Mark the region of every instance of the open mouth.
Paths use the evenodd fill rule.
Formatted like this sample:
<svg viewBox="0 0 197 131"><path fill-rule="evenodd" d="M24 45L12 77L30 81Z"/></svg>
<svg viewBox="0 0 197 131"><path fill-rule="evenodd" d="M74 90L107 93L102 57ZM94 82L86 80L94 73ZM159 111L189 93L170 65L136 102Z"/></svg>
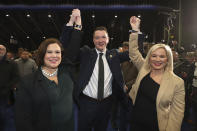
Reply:
<svg viewBox="0 0 197 131"><path fill-rule="evenodd" d="M161 63L154 63L155 66L161 66L163 64Z"/></svg>
<svg viewBox="0 0 197 131"><path fill-rule="evenodd" d="M100 43L102 44L97 44L100 46L104 46L104 44Z"/></svg>
<svg viewBox="0 0 197 131"><path fill-rule="evenodd" d="M48 61L51 63L57 63L59 61L57 59L53 59Z"/></svg>

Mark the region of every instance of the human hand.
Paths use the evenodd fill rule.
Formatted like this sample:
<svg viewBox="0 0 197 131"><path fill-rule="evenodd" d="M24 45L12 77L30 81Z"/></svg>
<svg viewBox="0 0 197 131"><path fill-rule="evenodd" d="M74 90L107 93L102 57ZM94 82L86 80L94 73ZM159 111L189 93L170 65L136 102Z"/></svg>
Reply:
<svg viewBox="0 0 197 131"><path fill-rule="evenodd" d="M74 21L76 25L81 25L81 14L79 9L73 9L72 14L73 17L75 18Z"/></svg>
<svg viewBox="0 0 197 131"><path fill-rule="evenodd" d="M132 28L132 30L134 30L140 32L140 28L139 30L141 20L137 17L136 16L132 16L130 19L130 24Z"/></svg>
<svg viewBox="0 0 197 131"><path fill-rule="evenodd" d="M71 16L70 14L70 19L67 25L72 26L73 26L74 23L78 25L81 25L81 17L80 10L78 9L73 9L72 12Z"/></svg>
<svg viewBox="0 0 197 131"><path fill-rule="evenodd" d="M74 17L81 16L80 11L79 9L73 9L72 12L72 14Z"/></svg>

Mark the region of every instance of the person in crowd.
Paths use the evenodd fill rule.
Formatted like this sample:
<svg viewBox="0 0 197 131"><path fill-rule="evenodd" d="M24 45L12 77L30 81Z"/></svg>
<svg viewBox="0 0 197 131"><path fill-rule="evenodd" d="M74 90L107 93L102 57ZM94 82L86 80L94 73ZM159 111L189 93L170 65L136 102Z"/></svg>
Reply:
<svg viewBox="0 0 197 131"><path fill-rule="evenodd" d="M37 71L23 78L19 84L16 95L15 116L16 120L16 131L74 131L74 125L73 102L73 89L72 70L72 66L73 56L73 52L69 45L73 45L79 42L81 38L81 33L78 28L74 28L70 26L65 26L61 38L62 42L54 38L49 38L43 41L40 45L38 49L38 55L37 59L38 67ZM74 9L69 22L75 23L77 17L77 13ZM63 48L61 42L66 46L68 51L63 60L62 54ZM67 39L69 41L63 41Z"/></svg>
<svg viewBox="0 0 197 131"><path fill-rule="evenodd" d="M182 61L179 59L179 55L177 51L172 51L173 59L173 72L178 76L182 78L184 78L182 76L183 72L184 71L180 69L182 69L184 65L184 61Z"/></svg>
<svg viewBox="0 0 197 131"><path fill-rule="evenodd" d="M21 47L19 47L17 51L17 53L15 57L15 59L16 59L20 58L21 54L24 50L27 50Z"/></svg>
<svg viewBox="0 0 197 131"><path fill-rule="evenodd" d="M9 97L12 89L17 83L19 79L19 75L17 65L12 61L8 61L6 58L6 47L2 44L0 44L0 129L1 131L5 130L6 121L6 117L8 117L7 109L8 107Z"/></svg>
<svg viewBox="0 0 197 131"><path fill-rule="evenodd" d="M131 98L134 106L133 111L133 130L136 131L180 131L182 122L184 116L185 102L185 96L184 81L173 73L173 59L172 52L169 46L162 44L156 44L151 47L145 59L142 56L138 49L138 32L140 32L139 25L140 27L140 19L134 16L130 17L130 24L132 28L137 33L131 33L129 41L129 55L132 61L135 65L139 71L138 75L134 84L133 85L129 95Z"/></svg>
<svg viewBox="0 0 197 131"><path fill-rule="evenodd" d="M95 131L106 131L109 121L113 97L118 97L124 101L126 106L127 99L126 95L123 90L124 84L123 78L121 70L120 63L129 60L128 52L120 53L115 49L113 50L107 50L107 46L109 42L109 38L107 30L105 27L98 27L94 30L93 37L93 41L95 48L92 49L87 46L80 47L80 43L77 45L73 45L73 47L76 51L76 55L77 59L80 63L80 67L79 76L77 80L76 85L74 89L74 97L76 101L79 108L78 117L78 131L91 131L92 129ZM75 26L79 28L81 27L81 19Z"/></svg>
<svg viewBox="0 0 197 131"><path fill-rule="evenodd" d="M35 50L31 52L32 56L32 59L36 61L36 58L38 50Z"/></svg>
<svg viewBox="0 0 197 131"><path fill-rule="evenodd" d="M192 118L191 115L194 114L195 117L193 118L197 119L197 104L196 100L197 96L197 88L196 90L197 84L196 85L197 81L196 79L197 73L197 69L196 67L197 65L195 61L195 52L187 52L185 55L183 60L181 61L185 61L181 69L180 67L181 73L182 71L181 76L185 83L185 93L186 91L185 100L186 105L185 107L184 122L191 123L195 123ZM196 123L193 130L192 128L192 131L193 131L197 130L197 125ZM191 111L191 109L193 109L193 114Z"/></svg>
<svg viewBox="0 0 197 131"><path fill-rule="evenodd" d="M192 88L192 85L191 87L194 74L195 67L194 60L194 52L190 52L186 53L184 57L179 57L179 55L176 51L172 51L173 55L173 62L174 68L173 70L176 75L180 77L184 80L185 88L185 108L184 119L186 122L190 121L190 110L192 105L191 104L191 100L190 98L193 86Z"/></svg>
<svg viewBox="0 0 197 131"><path fill-rule="evenodd" d="M125 90L127 93L131 90L133 83L134 83L138 73L138 71L134 64L130 61L126 61L122 63L121 64L121 68L123 73L123 77L125 81L125 83L127 86L126 85L127 89L126 87ZM127 41L123 42L123 48L122 46L123 52L125 52L129 51L129 42L125 42ZM138 41L139 43L139 40Z"/></svg>
<svg viewBox="0 0 197 131"><path fill-rule="evenodd" d="M182 76L181 76L184 81L185 81L185 85L188 91L187 94L188 96L191 92L191 88L190 88L193 82L195 67L197 66L195 65L196 61L195 55L197 55L193 52L188 52L185 57L183 67L179 70L182 70Z"/></svg>
<svg viewBox="0 0 197 131"><path fill-rule="evenodd" d="M173 39L170 44L171 49L175 51L178 51L179 47L178 49L178 42L177 41Z"/></svg>
<svg viewBox="0 0 197 131"><path fill-rule="evenodd" d="M134 83L138 73L138 71L134 64L130 61L126 61L122 63L121 62L121 67L126 86L125 91L128 94L130 91L132 87L132 86ZM131 122L132 112L133 111L127 111L121 104L120 107L120 131L124 131L128 130L128 127L132 128ZM123 52L129 51L129 42L123 42ZM141 45L141 39L138 39L138 41Z"/></svg>
<svg viewBox="0 0 197 131"><path fill-rule="evenodd" d="M15 56L13 52L8 51L7 54L6 59L10 61L13 61L15 58Z"/></svg>
<svg viewBox="0 0 197 131"><path fill-rule="evenodd" d="M21 58L16 59L15 62L17 63L20 75L20 77L24 77L24 76L32 73L36 71L37 67L36 62L32 59L30 58L29 53L29 52L25 50L21 52L20 57Z"/></svg>
<svg viewBox="0 0 197 131"><path fill-rule="evenodd" d="M190 96L191 94L191 98L190 98L192 105L191 105L194 112L195 120L197 120L197 63L196 61L193 67L193 73L191 73L193 77L191 78L193 78L191 84L192 84L191 87L192 90ZM193 130L194 131L196 131L197 129L197 122L195 122L195 126Z"/></svg>
<svg viewBox="0 0 197 131"><path fill-rule="evenodd" d="M118 129L121 131L125 131L131 128L131 124L132 110L129 110L129 111L125 109L124 108L119 101L115 101L112 108L112 118L111 123L113 128L120 128ZM138 71L134 64L133 63L129 61L124 61L126 62L121 63L121 67L126 86L125 87L124 91L128 94L128 93L132 87L133 83L134 83L138 73ZM122 43L122 48L119 49L122 49L118 51L122 52L128 52L129 50L129 43L130 42L126 41ZM143 44L141 38L138 40L140 44ZM118 119L119 121L119 127L118 126ZM119 115L119 119L118 117Z"/></svg>

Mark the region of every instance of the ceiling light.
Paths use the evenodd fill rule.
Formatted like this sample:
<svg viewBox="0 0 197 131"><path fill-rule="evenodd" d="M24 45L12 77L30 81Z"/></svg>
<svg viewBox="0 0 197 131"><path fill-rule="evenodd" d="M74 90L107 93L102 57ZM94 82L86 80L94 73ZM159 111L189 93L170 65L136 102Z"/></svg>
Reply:
<svg viewBox="0 0 197 131"><path fill-rule="evenodd" d="M113 41L115 39L112 37L109 39Z"/></svg>
<svg viewBox="0 0 197 131"><path fill-rule="evenodd" d="M136 17L141 18L141 15L140 14Z"/></svg>
<svg viewBox="0 0 197 131"><path fill-rule="evenodd" d="M6 13L6 17L9 17L11 15L7 14Z"/></svg>
<svg viewBox="0 0 197 131"><path fill-rule="evenodd" d="M44 39L47 37L43 36L43 40Z"/></svg>
<svg viewBox="0 0 197 131"><path fill-rule="evenodd" d="M48 17L51 18L53 16L50 14L48 14Z"/></svg>
<svg viewBox="0 0 197 131"><path fill-rule="evenodd" d="M92 18L95 18L95 15L93 13Z"/></svg>
<svg viewBox="0 0 197 131"><path fill-rule="evenodd" d="M113 17L117 18L119 16L116 15Z"/></svg>
<svg viewBox="0 0 197 131"><path fill-rule="evenodd" d="M31 37L28 36L25 38L29 39Z"/></svg>
<svg viewBox="0 0 197 131"><path fill-rule="evenodd" d="M145 39L148 39L149 36L147 35L146 34ZM165 40L164 39L164 41L165 41Z"/></svg>
<svg viewBox="0 0 197 131"><path fill-rule="evenodd" d="M29 18L30 16L30 14L25 15Z"/></svg>

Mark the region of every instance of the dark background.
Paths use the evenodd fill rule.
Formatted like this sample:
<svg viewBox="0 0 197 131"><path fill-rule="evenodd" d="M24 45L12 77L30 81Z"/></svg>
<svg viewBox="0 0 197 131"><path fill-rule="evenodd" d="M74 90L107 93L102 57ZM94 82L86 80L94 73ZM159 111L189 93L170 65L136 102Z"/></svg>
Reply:
<svg viewBox="0 0 197 131"><path fill-rule="evenodd" d="M165 29L166 28L168 17L173 16L172 21L173 27L171 31L171 38L176 40L187 49L190 49L192 44L197 44L197 0L0 0L0 42L5 44L12 50L16 51L19 46L31 50L35 50L39 46L40 42L46 38L52 37L59 38L63 24L67 22L70 14L73 8L79 8L81 12L83 24L83 30L85 33L83 41L83 44L87 44L93 47L92 40L92 35L93 29L97 26L107 26L110 37L110 43L108 48L118 48L122 42L128 40L130 26L129 25L129 17L135 15L141 15L142 22L141 27L142 32L147 35L146 41L155 43L163 40L167 41L167 33ZM28 13L31 17L26 17ZM49 13L52 17L48 18ZM114 18L116 14L118 18ZM93 19L92 15L96 16Z"/></svg>

